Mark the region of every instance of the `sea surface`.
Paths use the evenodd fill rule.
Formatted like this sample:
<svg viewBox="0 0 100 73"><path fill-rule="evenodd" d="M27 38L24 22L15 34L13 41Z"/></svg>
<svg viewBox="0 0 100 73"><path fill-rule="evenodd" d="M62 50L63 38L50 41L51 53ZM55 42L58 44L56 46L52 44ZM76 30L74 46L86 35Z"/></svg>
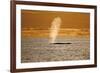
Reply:
<svg viewBox="0 0 100 73"><path fill-rule="evenodd" d="M43 62L58 61L62 61L77 60L86 60L90 58L90 42L89 38L83 37L78 38L76 37L61 38L57 38L55 41L55 43L63 43L61 44L55 44L47 42L50 40L46 38L35 38L23 37L21 40L21 61L22 63L35 62Z"/></svg>

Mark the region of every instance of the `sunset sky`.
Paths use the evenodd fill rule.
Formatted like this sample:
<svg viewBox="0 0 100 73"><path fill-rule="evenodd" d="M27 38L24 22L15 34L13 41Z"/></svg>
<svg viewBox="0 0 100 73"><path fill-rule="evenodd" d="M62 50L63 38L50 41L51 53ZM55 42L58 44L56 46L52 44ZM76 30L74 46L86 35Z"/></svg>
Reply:
<svg viewBox="0 0 100 73"><path fill-rule="evenodd" d="M75 36L73 37L82 36L89 36L90 34L89 30L90 28L90 15L89 13L85 13L71 12L63 12L47 11L38 11L34 10L36 11L32 10L34 11L30 10L22 10L21 13L21 24L22 32L22 36L27 37L51 37L49 36L54 37L56 35L62 37ZM57 29L55 30L50 30L52 29ZM59 27L58 25L59 23Z"/></svg>
<svg viewBox="0 0 100 73"><path fill-rule="evenodd" d="M22 13L21 16L22 14L21 18L22 16L21 21L22 28L25 28L30 27L36 29L47 29L51 27L51 24L52 20L56 17L60 17L62 21L61 28L67 28L82 29L89 29L90 25L89 27L90 23L90 14L89 13L85 13L73 12L62 12L48 11L38 11L34 10L36 11L32 10L22 10L21 13Z"/></svg>

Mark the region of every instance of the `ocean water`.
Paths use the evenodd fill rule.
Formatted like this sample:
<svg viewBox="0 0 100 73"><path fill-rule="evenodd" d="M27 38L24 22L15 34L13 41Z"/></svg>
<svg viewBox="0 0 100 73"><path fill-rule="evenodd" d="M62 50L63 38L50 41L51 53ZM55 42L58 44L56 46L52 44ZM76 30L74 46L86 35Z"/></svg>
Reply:
<svg viewBox="0 0 100 73"><path fill-rule="evenodd" d="M26 39L25 37L21 39L21 61L22 63L33 62L43 62L58 61L62 61L77 60L86 60L90 58L90 42L89 38L84 37L78 38L73 37L65 38L57 38L55 42L56 43L65 43L63 44L55 44L47 42L50 40L46 38L31 38L33 37L29 38L27 37ZM71 44L68 44L69 43Z"/></svg>

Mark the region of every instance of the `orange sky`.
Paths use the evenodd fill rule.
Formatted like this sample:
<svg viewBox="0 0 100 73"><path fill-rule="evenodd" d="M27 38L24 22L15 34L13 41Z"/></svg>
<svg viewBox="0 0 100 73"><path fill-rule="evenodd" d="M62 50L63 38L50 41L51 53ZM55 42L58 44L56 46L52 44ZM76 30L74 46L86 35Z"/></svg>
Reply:
<svg viewBox="0 0 100 73"><path fill-rule="evenodd" d="M22 15L21 13L22 17L21 15L22 18L21 19L22 23L21 21L22 25L22 28L27 28L28 27L40 29L46 29L50 28L52 20L56 17L59 16L60 17L62 21L61 28L69 28L84 29L89 29L90 25L89 27L90 23L90 14L89 13L85 13L71 12L62 12L48 11L35 11L27 10L23 10L21 11Z"/></svg>

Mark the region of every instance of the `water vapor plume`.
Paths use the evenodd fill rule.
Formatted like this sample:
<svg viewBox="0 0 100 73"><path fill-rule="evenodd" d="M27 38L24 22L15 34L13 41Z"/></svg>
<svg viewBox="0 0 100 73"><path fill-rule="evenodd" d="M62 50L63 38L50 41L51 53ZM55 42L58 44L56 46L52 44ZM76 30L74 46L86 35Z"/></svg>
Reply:
<svg viewBox="0 0 100 73"><path fill-rule="evenodd" d="M55 43L56 41L57 36L60 29L61 23L62 21L60 17L55 17L51 23L50 32L50 36L49 34L50 40L49 42L51 43Z"/></svg>

